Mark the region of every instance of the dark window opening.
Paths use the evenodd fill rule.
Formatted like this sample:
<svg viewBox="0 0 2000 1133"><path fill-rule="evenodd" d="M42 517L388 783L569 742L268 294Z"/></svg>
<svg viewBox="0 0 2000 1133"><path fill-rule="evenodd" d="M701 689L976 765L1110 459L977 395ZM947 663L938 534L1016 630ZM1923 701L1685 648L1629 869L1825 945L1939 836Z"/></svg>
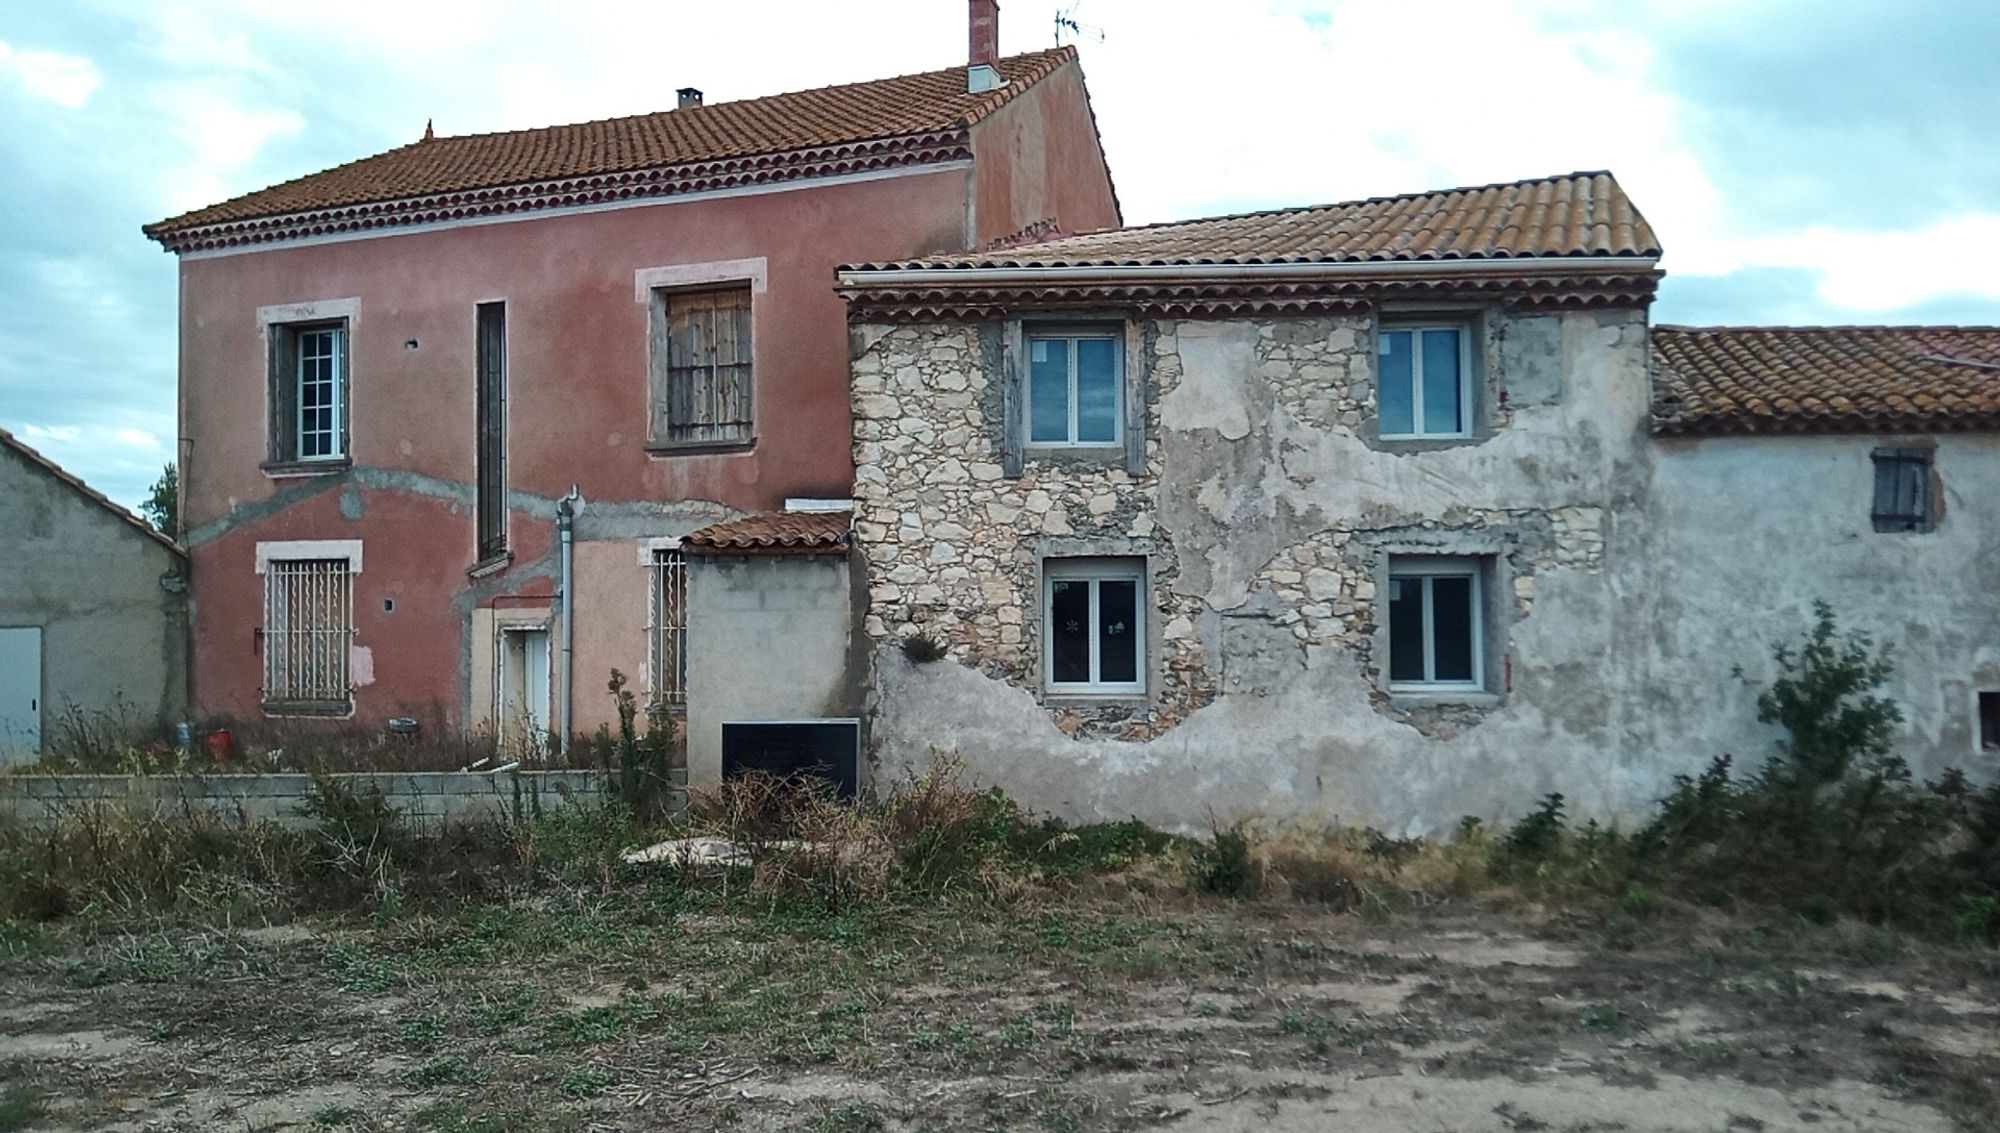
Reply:
<svg viewBox="0 0 2000 1133"><path fill-rule="evenodd" d="M1875 482L1872 518L1876 532L1928 532L1935 528L1935 517L1932 465L1933 453L1926 449L1904 448L1879 448L1873 454Z"/></svg>
<svg viewBox="0 0 2000 1133"><path fill-rule="evenodd" d="M1388 667L1391 686L1411 689L1483 687L1484 682L1481 584L1484 568L1477 560L1415 557L1392 562L1387 607Z"/></svg>
<svg viewBox="0 0 2000 1133"><path fill-rule="evenodd" d="M784 778L816 779L825 782L839 799L854 799L858 786L859 722L834 719L786 722L725 722L722 726L723 778L732 779L754 772Z"/></svg>
<svg viewBox="0 0 2000 1133"><path fill-rule="evenodd" d="M1979 724L1980 741L1982 750L1991 751L2000 751L2000 691L1986 691L1978 694Z"/></svg>
<svg viewBox="0 0 2000 1133"><path fill-rule="evenodd" d="M481 562L501 557L507 551L507 509L505 499L506 406L505 303L495 302L477 305L477 557Z"/></svg>

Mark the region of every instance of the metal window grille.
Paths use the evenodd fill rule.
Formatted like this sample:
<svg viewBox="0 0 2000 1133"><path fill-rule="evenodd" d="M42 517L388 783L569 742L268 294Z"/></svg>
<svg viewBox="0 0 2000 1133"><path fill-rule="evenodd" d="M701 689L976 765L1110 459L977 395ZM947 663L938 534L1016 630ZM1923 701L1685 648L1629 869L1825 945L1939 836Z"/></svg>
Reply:
<svg viewBox="0 0 2000 1133"><path fill-rule="evenodd" d="M265 703L297 706L304 710L344 711L351 706L352 688L349 671L349 651L353 632L351 575L347 559L272 561L266 567L264 646L265 650Z"/></svg>
<svg viewBox="0 0 2000 1133"><path fill-rule="evenodd" d="M678 550L663 549L654 551L652 565L651 606L649 620L651 703L656 707L676 708L685 706L687 692L687 566L684 554Z"/></svg>
<svg viewBox="0 0 2000 1133"><path fill-rule="evenodd" d="M297 415L295 425L298 458L303 460L337 458L344 455L341 431L343 413L340 375L345 333L339 326L300 330L296 335Z"/></svg>

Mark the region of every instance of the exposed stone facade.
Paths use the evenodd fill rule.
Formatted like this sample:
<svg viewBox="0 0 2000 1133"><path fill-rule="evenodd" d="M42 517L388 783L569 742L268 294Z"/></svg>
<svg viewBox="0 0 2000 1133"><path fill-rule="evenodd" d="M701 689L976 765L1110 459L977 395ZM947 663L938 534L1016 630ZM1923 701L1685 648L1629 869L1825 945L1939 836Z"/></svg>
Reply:
<svg viewBox="0 0 2000 1133"><path fill-rule="evenodd" d="M1150 320L1141 327L1149 475L1132 476L1117 456L1029 454L1018 478L1003 473L1002 324L963 322L857 328L853 367L857 479L856 539L869 569L866 632L879 643L928 633L943 642L951 659L1042 697L1063 732L1140 739L1158 735L1213 699L1224 682L1217 608L1194 586L1183 586L1174 525L1160 505L1163 430L1157 406L1175 394L1183 374L1178 325L1172 320ZM1339 645L1347 650L1367 679L1382 684L1371 656L1386 538L1412 547L1483 538L1478 552L1504 557L1517 619L1529 616L1537 572L1552 566L1596 569L1603 553L1601 508L1453 509L1437 516L1413 508L1376 509L1364 517L1326 517L1271 559L1253 580L1254 615L1286 628L1302 646ZM1045 559L1068 556L1145 556L1151 574L1149 692L1142 700L1076 703L1042 693L1041 569ZM1354 436L1375 419L1375 320L1360 316L1274 318L1255 323L1255 377L1300 427ZM1474 331L1485 428L1503 426L1509 416L1493 360L1511 319L1474 312L1465 322ZM1203 494L1194 503L1217 521L1228 520L1223 501ZM1376 698L1384 711L1397 710L1385 694Z"/></svg>

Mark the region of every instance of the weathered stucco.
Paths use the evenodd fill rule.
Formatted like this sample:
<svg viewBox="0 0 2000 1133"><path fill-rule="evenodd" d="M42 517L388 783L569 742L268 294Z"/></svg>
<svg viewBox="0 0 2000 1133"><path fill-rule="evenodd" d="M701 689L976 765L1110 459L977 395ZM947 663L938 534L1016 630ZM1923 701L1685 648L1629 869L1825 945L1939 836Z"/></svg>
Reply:
<svg viewBox="0 0 2000 1133"><path fill-rule="evenodd" d="M1904 650L1899 690L1912 717L1908 753L1921 772L1952 762L1991 772L1970 749L1974 684L2000 685L1993 631L2000 609L1994 535L1949 510L2000 486L1991 439L1948 438L1939 457L1948 517L1932 536L1875 535L1868 521L1870 439L1658 442L1649 434L1646 323L1639 308L1547 315L1464 308L1473 335L1479 423L1471 440L1415 443L1379 440L1374 417L1375 316L1146 322L1147 475L1105 461L1028 459L1018 480L1001 473L999 326L956 323L856 327L854 380L859 551L869 576L865 629L878 648L871 748L882 776L950 750L1030 805L1072 815L1136 816L1184 828L1247 814L1344 819L1402 832L1442 829L1466 814L1505 819L1555 790L1590 814L1633 813L1720 751L1759 760L1775 738L1754 716L1751 682L1768 676L1770 645L1803 632L1815 597ZM1141 701L1065 705L1041 692L1039 586L1045 555L1145 555L1152 584L1149 694ZM1487 689L1479 694L1390 695L1377 658L1389 555L1463 555L1487 558ZM920 632L949 642L948 662L913 666L895 643Z"/></svg>
<svg viewBox="0 0 2000 1133"><path fill-rule="evenodd" d="M187 616L180 588L185 579L185 562L177 552L5 444L0 446L0 586L0 626L41 628L41 733L45 745L54 735L58 718L71 707L90 713L115 713L138 725L160 725L178 718L186 710ZM12 745L0 735L0 764Z"/></svg>
<svg viewBox="0 0 2000 1133"><path fill-rule="evenodd" d="M689 676L687 730L689 782L707 788L721 782L723 723L728 722L790 721L859 716L861 663L852 658L854 597L845 555L783 556L694 556L689 569Z"/></svg>

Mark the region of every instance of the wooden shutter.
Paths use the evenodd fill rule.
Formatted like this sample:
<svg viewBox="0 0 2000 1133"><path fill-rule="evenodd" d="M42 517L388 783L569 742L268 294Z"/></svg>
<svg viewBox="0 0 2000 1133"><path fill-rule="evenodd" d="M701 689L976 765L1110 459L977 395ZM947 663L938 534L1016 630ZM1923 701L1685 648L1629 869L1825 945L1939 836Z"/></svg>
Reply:
<svg viewBox="0 0 2000 1133"><path fill-rule="evenodd" d="M280 325L267 326L269 431L268 460L276 465L297 460L295 424L297 416L297 374L295 336L291 328Z"/></svg>
<svg viewBox="0 0 2000 1133"><path fill-rule="evenodd" d="M1020 478L1023 473L1024 424L1026 351L1024 330L1020 319L1006 321L1003 342L1001 467L1004 478Z"/></svg>
<svg viewBox="0 0 2000 1133"><path fill-rule="evenodd" d="M1122 356L1124 399L1124 434L1126 471L1132 476L1142 476L1147 472L1145 427L1146 415L1147 361L1145 356L1143 323L1135 319L1125 323L1124 346Z"/></svg>
<svg viewBox="0 0 2000 1133"><path fill-rule="evenodd" d="M655 443L694 446L743 443L753 439L754 344L752 340L751 291L746 287L702 292L679 292L663 295L663 336L656 332L655 355L664 354L665 364L655 396Z"/></svg>

